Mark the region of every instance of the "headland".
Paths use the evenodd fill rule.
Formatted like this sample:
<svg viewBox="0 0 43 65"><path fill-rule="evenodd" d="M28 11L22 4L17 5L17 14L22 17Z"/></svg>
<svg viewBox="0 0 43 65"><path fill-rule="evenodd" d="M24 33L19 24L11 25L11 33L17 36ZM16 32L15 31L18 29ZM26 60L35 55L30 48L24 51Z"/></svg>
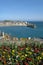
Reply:
<svg viewBox="0 0 43 65"><path fill-rule="evenodd" d="M4 22L0 22L0 27L3 26L25 26L33 28L36 28L36 25L28 22L22 21L2 21Z"/></svg>

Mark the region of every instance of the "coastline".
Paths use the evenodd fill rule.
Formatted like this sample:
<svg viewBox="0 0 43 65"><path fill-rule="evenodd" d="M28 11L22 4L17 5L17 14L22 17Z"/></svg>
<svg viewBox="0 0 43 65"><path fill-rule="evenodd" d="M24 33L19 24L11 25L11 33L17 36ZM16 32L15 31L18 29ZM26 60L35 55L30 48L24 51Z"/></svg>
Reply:
<svg viewBox="0 0 43 65"><path fill-rule="evenodd" d="M0 27L11 26L24 26L34 28L36 28L36 25L30 23L24 22L1 22L0 25Z"/></svg>
<svg viewBox="0 0 43 65"><path fill-rule="evenodd" d="M26 26L28 25L24 22L2 22L1 21L0 26Z"/></svg>
<svg viewBox="0 0 43 65"><path fill-rule="evenodd" d="M2 31L0 38L0 43L4 44L2 43L9 43L7 44L11 43L9 44L14 43L15 44L16 43L18 45L22 45L20 44L25 45L23 44L28 43L29 44L30 43L34 43L35 41L36 44L40 42L40 44L43 44L43 39L39 38L33 38L29 37L27 38L23 38L13 37L10 35L6 34L3 32Z"/></svg>

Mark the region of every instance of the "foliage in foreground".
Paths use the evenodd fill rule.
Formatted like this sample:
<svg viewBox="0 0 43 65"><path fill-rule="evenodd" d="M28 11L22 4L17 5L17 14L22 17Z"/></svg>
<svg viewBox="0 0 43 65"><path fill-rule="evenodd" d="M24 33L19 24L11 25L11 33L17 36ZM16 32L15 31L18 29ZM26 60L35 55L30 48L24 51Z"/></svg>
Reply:
<svg viewBox="0 0 43 65"><path fill-rule="evenodd" d="M0 65L43 65L43 44L38 43L40 44L31 43L33 44L26 44L22 46L23 45L19 46L18 46L14 44L15 45L8 45L10 46L4 45L0 46Z"/></svg>

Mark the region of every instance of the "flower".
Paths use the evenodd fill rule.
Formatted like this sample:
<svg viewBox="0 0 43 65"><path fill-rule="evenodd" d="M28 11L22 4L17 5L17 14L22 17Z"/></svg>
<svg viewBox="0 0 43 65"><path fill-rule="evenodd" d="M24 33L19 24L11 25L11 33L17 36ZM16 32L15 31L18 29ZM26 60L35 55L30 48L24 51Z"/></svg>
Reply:
<svg viewBox="0 0 43 65"><path fill-rule="evenodd" d="M27 55L28 54L25 54L25 58Z"/></svg>
<svg viewBox="0 0 43 65"><path fill-rule="evenodd" d="M13 49L12 52L13 53L16 51Z"/></svg>
<svg viewBox="0 0 43 65"><path fill-rule="evenodd" d="M27 45L27 46L25 45L24 46L19 46L19 49L18 46L16 47L15 46L12 48L10 46L9 47L3 46L3 48L2 47L0 47L2 49L0 50L0 60L4 62L4 65L7 65L7 64L17 64L17 65L23 64L23 65L25 64L25 65L33 65L35 63L35 65L37 65L37 63L39 63L39 61L43 59L43 51L40 49L40 47L39 48L34 46L34 49L32 45L29 46ZM9 49L10 49L10 52L9 52ZM19 64L20 61L20 64ZM8 49L8 48L10 48ZM6 61L8 61L6 62ZM36 62L38 62L36 63ZM8 49L8 50L7 49ZM40 50L40 51L39 51ZM30 62L29 62L30 61ZM14 62L14 63L13 62ZM23 62L23 63L22 63ZM24 64L23 63L24 63ZM32 63L33 63L33 64Z"/></svg>
<svg viewBox="0 0 43 65"><path fill-rule="evenodd" d="M13 56L16 54L12 53Z"/></svg>
<svg viewBox="0 0 43 65"><path fill-rule="evenodd" d="M26 62L24 62L24 65L30 65Z"/></svg>
<svg viewBox="0 0 43 65"><path fill-rule="evenodd" d="M4 54L7 52L3 51L3 55Z"/></svg>
<svg viewBox="0 0 43 65"><path fill-rule="evenodd" d="M7 64L5 60L4 63L4 65L6 65Z"/></svg>
<svg viewBox="0 0 43 65"><path fill-rule="evenodd" d="M8 55L8 58L10 58L10 55Z"/></svg>
<svg viewBox="0 0 43 65"><path fill-rule="evenodd" d="M21 56L24 57L24 55Z"/></svg>
<svg viewBox="0 0 43 65"><path fill-rule="evenodd" d="M31 61L32 59L33 58L28 58L27 56L26 60Z"/></svg>
<svg viewBox="0 0 43 65"><path fill-rule="evenodd" d="M23 55L20 56L21 60L24 60L25 56Z"/></svg>
<svg viewBox="0 0 43 65"><path fill-rule="evenodd" d="M27 50L29 50L28 46L26 49Z"/></svg>
<svg viewBox="0 0 43 65"><path fill-rule="evenodd" d="M18 58L20 56L18 55L15 57Z"/></svg>
<svg viewBox="0 0 43 65"><path fill-rule="evenodd" d="M41 54L43 57L43 52Z"/></svg>
<svg viewBox="0 0 43 65"><path fill-rule="evenodd" d="M42 59L42 57L39 58Z"/></svg>
<svg viewBox="0 0 43 65"><path fill-rule="evenodd" d="M6 56L1 56L4 58Z"/></svg>
<svg viewBox="0 0 43 65"><path fill-rule="evenodd" d="M32 52L31 51L28 52L31 56Z"/></svg>
<svg viewBox="0 0 43 65"><path fill-rule="evenodd" d="M40 56L37 57L38 61L39 60L43 58Z"/></svg>
<svg viewBox="0 0 43 65"><path fill-rule="evenodd" d="M11 58L8 59L11 60Z"/></svg>
<svg viewBox="0 0 43 65"><path fill-rule="evenodd" d="M18 62L18 60L15 61Z"/></svg>
<svg viewBox="0 0 43 65"><path fill-rule="evenodd" d="M18 55L21 55L23 53L19 52L18 51Z"/></svg>
<svg viewBox="0 0 43 65"><path fill-rule="evenodd" d="M20 48L21 51L25 49L24 48Z"/></svg>
<svg viewBox="0 0 43 65"><path fill-rule="evenodd" d="M36 53L38 53L39 51L36 47L34 51Z"/></svg>

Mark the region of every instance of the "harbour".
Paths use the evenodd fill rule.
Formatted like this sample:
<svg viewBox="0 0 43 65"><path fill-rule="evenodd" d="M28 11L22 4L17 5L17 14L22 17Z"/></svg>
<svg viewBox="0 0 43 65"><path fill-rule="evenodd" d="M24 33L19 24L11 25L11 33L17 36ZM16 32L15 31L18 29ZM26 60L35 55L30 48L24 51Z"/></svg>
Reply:
<svg viewBox="0 0 43 65"><path fill-rule="evenodd" d="M0 26L0 31L3 32L4 32L12 36L20 38L23 37L21 38L26 38L30 37L35 38L33 37L39 38L43 38L43 22L31 22L32 24L36 24L37 27L35 28L33 28L25 26Z"/></svg>
<svg viewBox="0 0 43 65"><path fill-rule="evenodd" d="M0 65L43 65L43 0L0 0Z"/></svg>

